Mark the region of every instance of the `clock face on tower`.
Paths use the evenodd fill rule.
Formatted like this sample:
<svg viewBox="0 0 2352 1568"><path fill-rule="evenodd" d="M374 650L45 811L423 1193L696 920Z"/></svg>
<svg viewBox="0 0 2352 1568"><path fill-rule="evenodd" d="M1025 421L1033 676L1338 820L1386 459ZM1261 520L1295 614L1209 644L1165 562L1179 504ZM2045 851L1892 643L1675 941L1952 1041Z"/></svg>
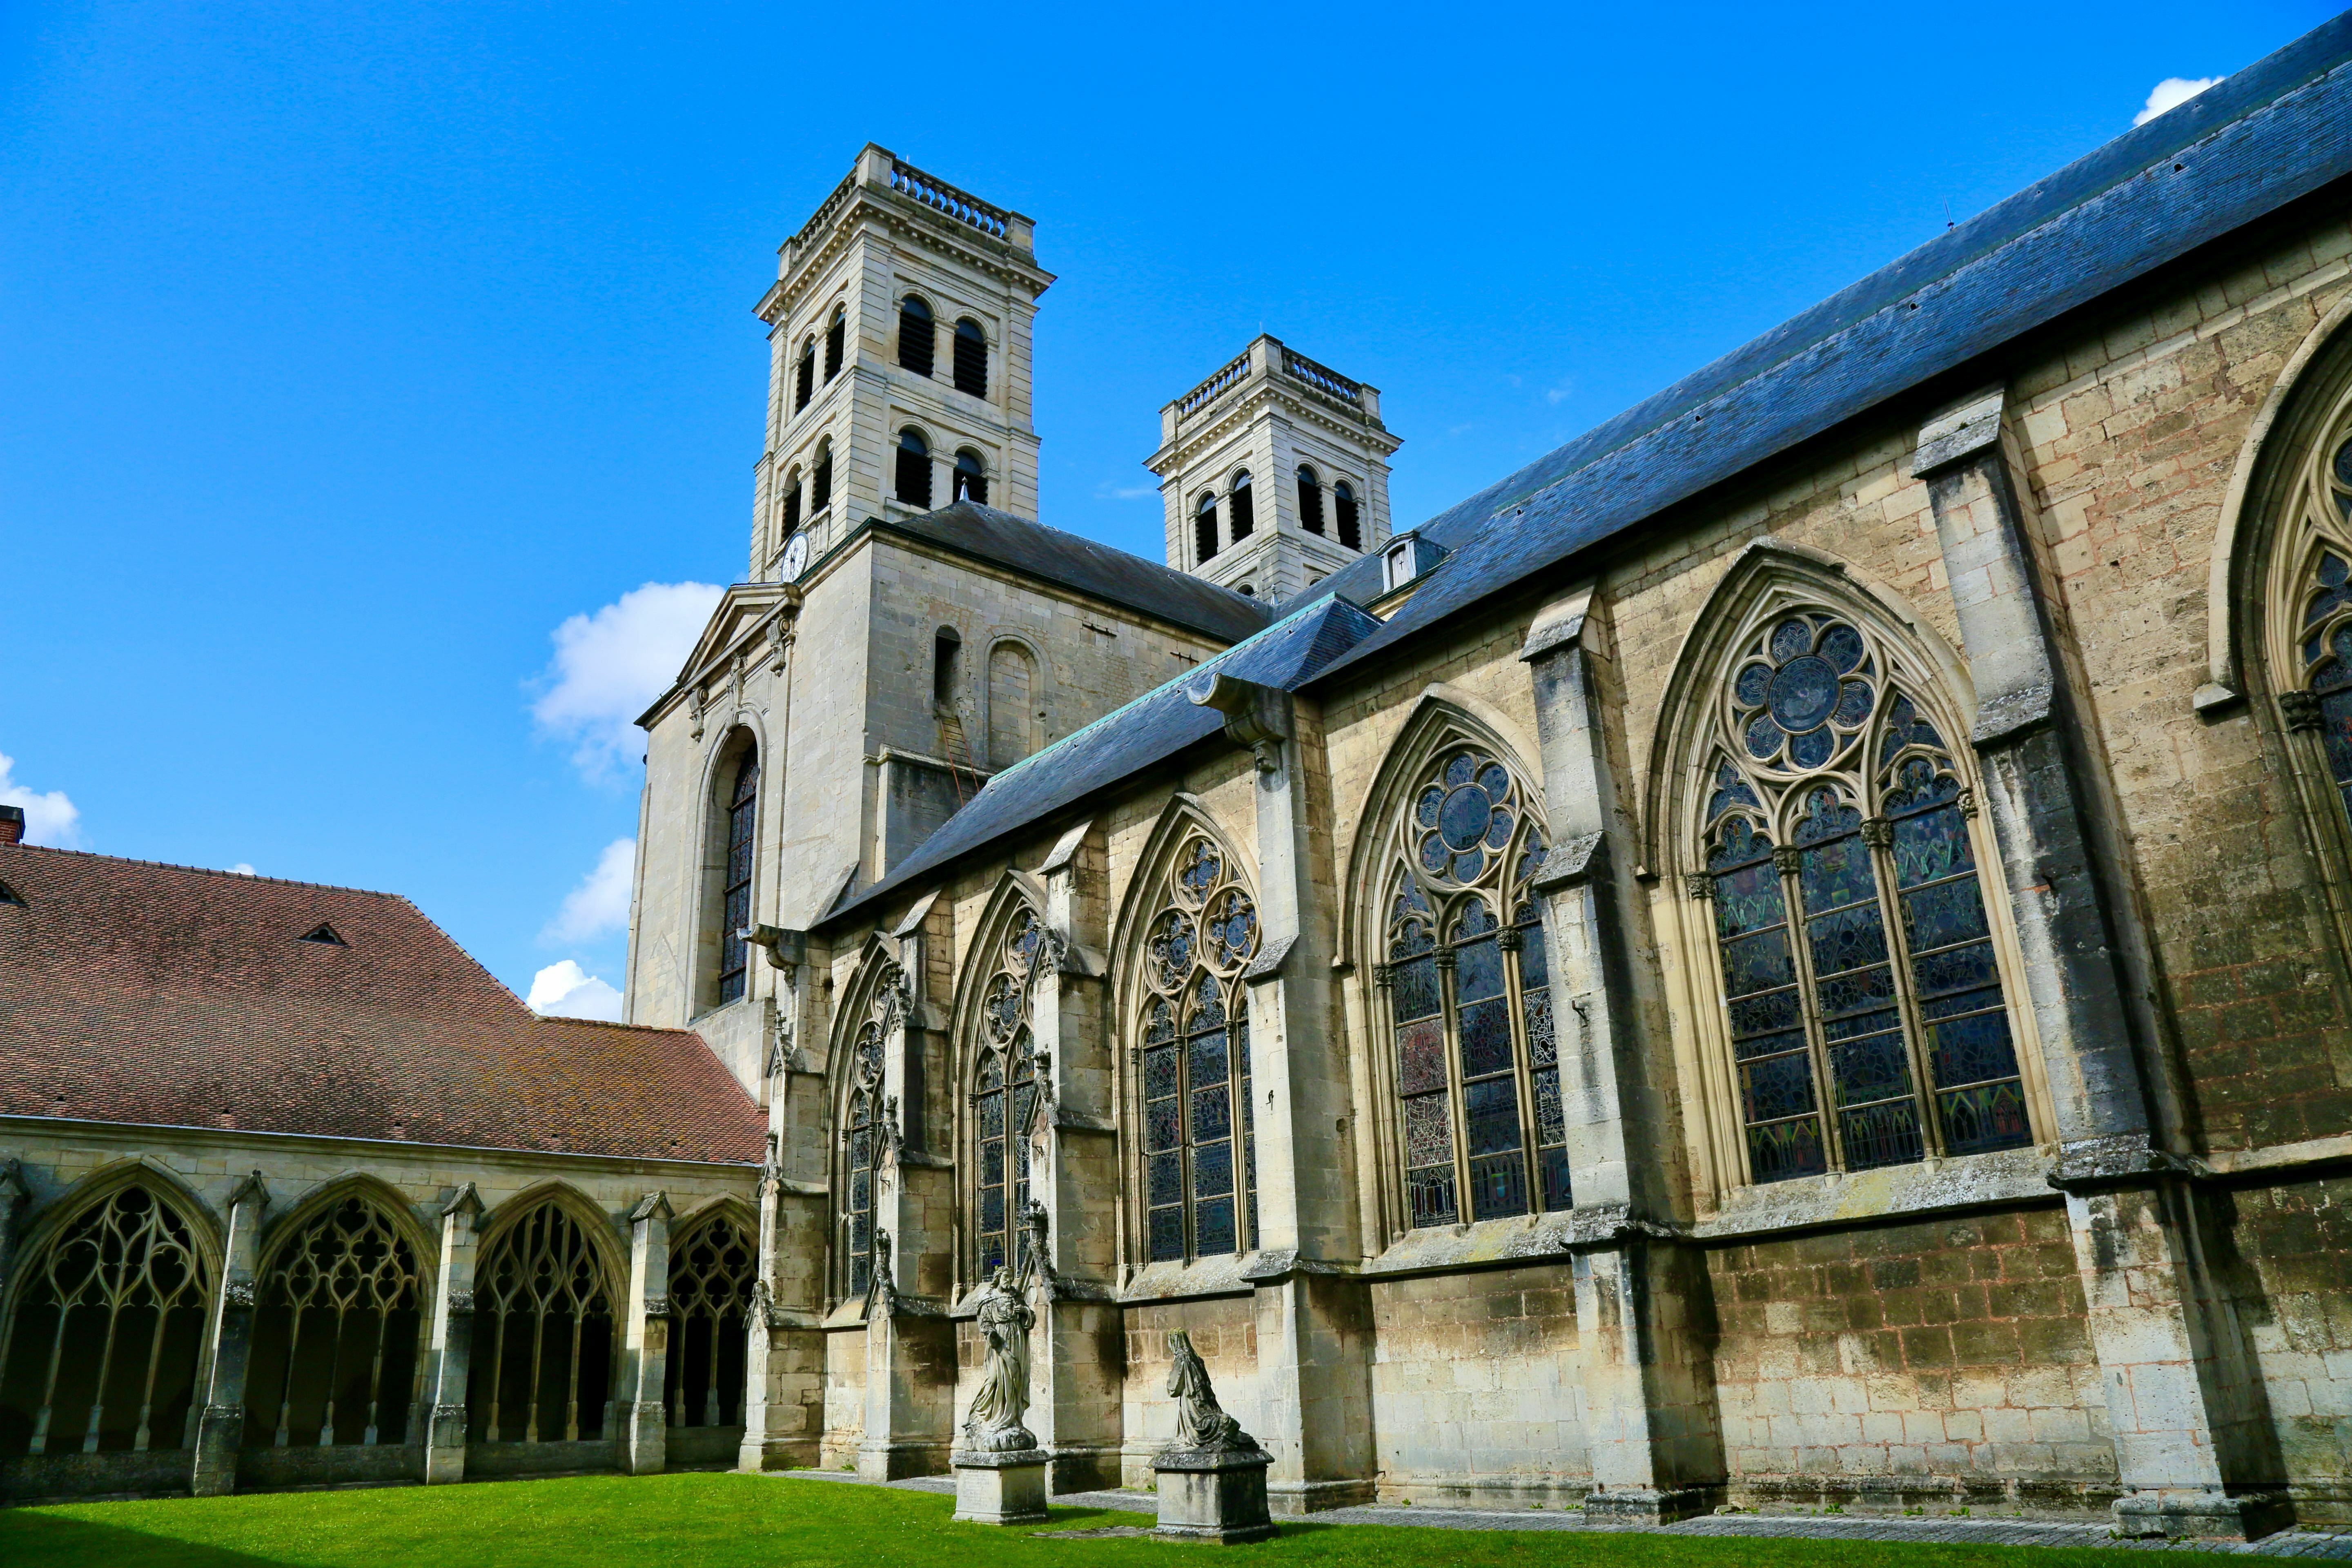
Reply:
<svg viewBox="0 0 2352 1568"><path fill-rule="evenodd" d="M795 582L806 565L809 552L809 542L805 531L793 534L787 543L780 565L780 579L786 583Z"/></svg>

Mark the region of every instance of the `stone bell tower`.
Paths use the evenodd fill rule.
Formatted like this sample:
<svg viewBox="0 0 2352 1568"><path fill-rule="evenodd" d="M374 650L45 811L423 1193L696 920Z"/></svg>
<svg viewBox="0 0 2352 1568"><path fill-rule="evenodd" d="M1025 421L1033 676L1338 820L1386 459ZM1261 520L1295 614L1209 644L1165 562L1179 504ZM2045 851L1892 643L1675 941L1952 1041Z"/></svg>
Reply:
<svg viewBox="0 0 2352 1568"><path fill-rule="evenodd" d="M1381 422L1378 389L1355 382L1289 349L1278 339L1262 334L1235 360L1161 411L1162 442L1146 464L1162 480L1168 564L1276 605L1384 542L1390 531L1387 459L1401 443Z"/></svg>
<svg viewBox="0 0 2352 1568"><path fill-rule="evenodd" d="M800 564L819 558L866 519L909 517L966 498L1034 519L1037 509L1038 438L1031 420L1031 326L1038 298L1054 279L1034 262L1033 220L969 195L868 142L846 176L781 250L779 278L756 308L771 329L771 384L763 450L758 465L749 580L759 583L799 575L785 570L787 545L804 532Z"/></svg>

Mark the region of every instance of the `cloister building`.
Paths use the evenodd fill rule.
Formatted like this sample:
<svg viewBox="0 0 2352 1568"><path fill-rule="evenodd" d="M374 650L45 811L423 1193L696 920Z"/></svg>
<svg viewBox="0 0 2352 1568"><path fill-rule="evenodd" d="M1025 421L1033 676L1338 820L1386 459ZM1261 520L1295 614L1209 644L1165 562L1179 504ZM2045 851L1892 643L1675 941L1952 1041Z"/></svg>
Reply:
<svg viewBox="0 0 2352 1568"><path fill-rule="evenodd" d="M2352 23L2339 18L1435 517L1396 527L1379 392L1265 335L1160 413L1164 564L1039 524L1030 324L1048 287L1031 223L871 146L781 253L748 568L650 711L624 1026L536 1019L401 899L0 844L0 1486L13 1495L701 1465L940 1473L978 1366L971 1298L1003 1265L1036 1304L1031 1417L1060 1489L1144 1482L1172 1426L1164 1331L1189 1330L1225 1405L1269 1450L1277 1511L1380 1499L1561 1504L1640 1521L1738 1504L2111 1514L2126 1532L2237 1535L2352 1517Z"/></svg>

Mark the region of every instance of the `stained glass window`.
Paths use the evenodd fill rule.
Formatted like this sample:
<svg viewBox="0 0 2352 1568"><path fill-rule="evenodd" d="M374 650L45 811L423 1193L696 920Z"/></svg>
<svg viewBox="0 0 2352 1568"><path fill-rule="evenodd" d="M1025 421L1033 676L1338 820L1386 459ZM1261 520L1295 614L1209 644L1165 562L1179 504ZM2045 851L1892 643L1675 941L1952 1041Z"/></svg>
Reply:
<svg viewBox="0 0 2352 1568"><path fill-rule="evenodd" d="M1029 1200L1030 1136L1036 1106L1036 1085L1028 1015L1036 959L1044 942L1044 927L1034 911L1024 907L1015 912L1003 942L997 971L983 992L976 1071L971 1096L975 1165L971 1227L974 1239L974 1279L984 1279L999 1266L1021 1267L1026 1243L1021 1218Z"/></svg>
<svg viewBox="0 0 2352 1568"><path fill-rule="evenodd" d="M745 994L748 974L748 945L742 934L751 923L751 900L756 831L758 759L755 752L747 751L736 770L726 810L726 854L719 939L719 1000L722 1005L740 999Z"/></svg>
<svg viewBox="0 0 2352 1568"><path fill-rule="evenodd" d="M845 1126L845 1184L841 1219L841 1253L845 1263L844 1295L861 1298L869 1289L874 1251L875 1180L882 1127L881 1099L884 1050L881 1022L872 1019L860 1027L851 1065L853 1086Z"/></svg>
<svg viewBox="0 0 2352 1568"><path fill-rule="evenodd" d="M1392 1026L1408 1225L1416 1227L1499 1218L1570 1207L1565 1117L1540 909L1531 888L1547 849L1516 776L1494 754L1459 745L1443 752L1411 798L1402 832L1404 858L1388 897L1382 969Z"/></svg>
<svg viewBox="0 0 2352 1568"><path fill-rule="evenodd" d="M1850 621L1825 610L1785 614L1758 632L1737 664L1726 692L1723 735L1704 791L1702 870L1691 889L1710 900L1751 1179L1767 1183L1837 1168L1860 1170L2032 1142L2017 1056L1970 839L1972 809L1937 728L1892 677L1893 658Z"/></svg>
<svg viewBox="0 0 2352 1568"><path fill-rule="evenodd" d="M1256 1202L1246 996L1238 977L1258 948L1259 930L1255 902L1213 840L1197 833L1178 849L1161 892L1167 903L1147 926L1143 970L1150 993L1143 1005L1139 1053L1146 1256L1153 1263L1235 1253L1255 1245Z"/></svg>

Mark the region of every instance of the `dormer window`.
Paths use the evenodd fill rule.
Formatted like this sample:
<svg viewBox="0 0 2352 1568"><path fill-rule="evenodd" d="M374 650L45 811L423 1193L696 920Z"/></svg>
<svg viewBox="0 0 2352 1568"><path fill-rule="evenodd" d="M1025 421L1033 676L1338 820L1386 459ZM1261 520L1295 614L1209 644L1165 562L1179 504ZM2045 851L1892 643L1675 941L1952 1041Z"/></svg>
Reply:
<svg viewBox="0 0 2352 1568"><path fill-rule="evenodd" d="M341 947L349 945L331 923L323 921L297 940L305 942Z"/></svg>

